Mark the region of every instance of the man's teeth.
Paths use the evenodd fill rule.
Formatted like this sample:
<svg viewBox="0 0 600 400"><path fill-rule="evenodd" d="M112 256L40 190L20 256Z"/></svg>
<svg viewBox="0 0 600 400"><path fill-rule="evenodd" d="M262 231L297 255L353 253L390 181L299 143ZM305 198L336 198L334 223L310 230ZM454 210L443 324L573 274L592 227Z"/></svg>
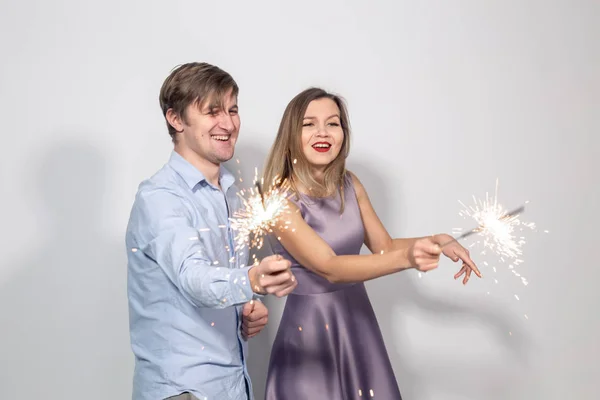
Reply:
<svg viewBox="0 0 600 400"><path fill-rule="evenodd" d="M221 136L220 134L219 136L215 135L216 136L212 136L213 139L223 141L227 141L229 138L229 136L223 135Z"/></svg>
<svg viewBox="0 0 600 400"><path fill-rule="evenodd" d="M312 146L314 147L327 148L331 146L328 144L316 144Z"/></svg>

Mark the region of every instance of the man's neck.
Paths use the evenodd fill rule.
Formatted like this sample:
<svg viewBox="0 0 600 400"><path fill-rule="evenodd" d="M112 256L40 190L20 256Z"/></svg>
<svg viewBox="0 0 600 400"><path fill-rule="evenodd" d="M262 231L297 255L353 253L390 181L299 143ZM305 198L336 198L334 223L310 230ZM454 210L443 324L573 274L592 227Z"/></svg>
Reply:
<svg viewBox="0 0 600 400"><path fill-rule="evenodd" d="M220 174L220 164L216 164L209 161L201 157L196 153L189 149L185 148L181 148L176 145L174 149L175 151L193 166L200 171L205 178L207 182L208 182L216 187L220 188L219 178Z"/></svg>

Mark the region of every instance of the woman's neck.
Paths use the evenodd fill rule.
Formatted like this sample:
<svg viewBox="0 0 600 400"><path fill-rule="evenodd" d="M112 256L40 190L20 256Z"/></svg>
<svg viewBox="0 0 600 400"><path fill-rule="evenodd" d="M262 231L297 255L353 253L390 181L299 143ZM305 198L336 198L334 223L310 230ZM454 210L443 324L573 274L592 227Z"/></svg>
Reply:
<svg viewBox="0 0 600 400"><path fill-rule="evenodd" d="M315 196L314 192L311 188L306 186L304 182L302 182L295 174L292 179L293 184L296 192L299 194L310 196ZM312 168L310 171L310 175L312 179L313 179L320 184L324 184L324 170L320 169Z"/></svg>

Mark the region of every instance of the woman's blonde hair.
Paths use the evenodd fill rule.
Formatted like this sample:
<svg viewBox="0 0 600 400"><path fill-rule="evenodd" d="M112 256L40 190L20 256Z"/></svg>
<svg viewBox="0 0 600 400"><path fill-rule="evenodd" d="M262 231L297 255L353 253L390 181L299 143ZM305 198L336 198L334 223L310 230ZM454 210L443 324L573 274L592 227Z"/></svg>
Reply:
<svg viewBox="0 0 600 400"><path fill-rule="evenodd" d="M337 190L340 194L341 200L341 213L344 208L344 177L346 172L345 163L350 147L350 125L345 101L339 96L318 88L309 88L296 95L287 106L284 112L275 141L266 160L263 179L267 188L277 187L286 184L298 197L300 193L298 189L299 185L309 190L309 195L313 197L326 197L333 196ZM328 98L335 102L340 112L340 121L343 134L343 140L340 152L336 158L325 168L323 182L317 181L312 174L308 161L304 154L302 147L302 134L303 120L309 104L313 101Z"/></svg>

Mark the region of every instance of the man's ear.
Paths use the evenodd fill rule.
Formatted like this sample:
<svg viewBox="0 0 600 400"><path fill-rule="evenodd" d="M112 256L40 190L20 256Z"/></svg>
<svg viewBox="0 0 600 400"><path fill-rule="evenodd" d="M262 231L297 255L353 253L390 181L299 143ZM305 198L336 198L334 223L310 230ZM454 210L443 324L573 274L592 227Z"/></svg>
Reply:
<svg viewBox="0 0 600 400"><path fill-rule="evenodd" d="M184 126L183 121L180 115L175 112L171 107L170 109L168 109L165 116L169 124L178 132L182 132Z"/></svg>

